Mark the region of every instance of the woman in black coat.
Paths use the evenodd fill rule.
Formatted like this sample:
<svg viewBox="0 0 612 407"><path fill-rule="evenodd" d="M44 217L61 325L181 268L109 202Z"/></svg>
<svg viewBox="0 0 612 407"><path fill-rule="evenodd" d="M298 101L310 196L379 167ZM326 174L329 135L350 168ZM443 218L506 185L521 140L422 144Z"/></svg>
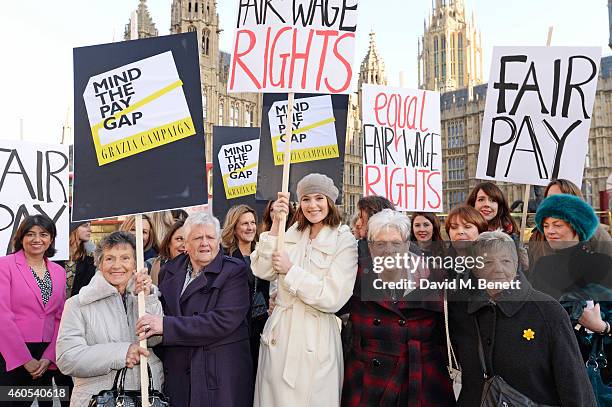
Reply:
<svg viewBox="0 0 612 407"><path fill-rule="evenodd" d="M591 250L588 242L599 227L599 220L591 206L578 197L566 194L555 194L545 199L540 205L536 214L536 224L552 250L552 254L539 258L530 276L534 287L552 296L568 311L585 362L589 359L594 345L596 352L601 345L605 360L599 356L600 365L597 370L604 384L612 384L612 258L604 253L598 253ZM587 300L592 305L587 307Z"/></svg>
<svg viewBox="0 0 612 407"><path fill-rule="evenodd" d="M450 332L452 343L462 371L462 388L458 402L459 406L471 407L480 405L485 381L485 368L487 377L498 375L515 389L536 403L557 406L594 407L596 402L567 314L558 302L549 296L535 290L518 270L518 257L513 239L501 231L481 233L474 247L474 255L482 257L483 266L472 269L472 288L466 295L467 302L465 307L453 307L450 313ZM484 369L479 356L479 341L482 345Z"/></svg>
<svg viewBox="0 0 612 407"><path fill-rule="evenodd" d="M249 320L250 344L254 370L253 378L256 377L259 353L260 337L268 318L269 296L270 282L255 277L250 267L250 256L258 240L257 221L257 215L254 209L246 205L238 205L231 208L227 213L222 234L222 244L225 254L243 261L249 266L248 271L249 288L251 303L251 308Z"/></svg>
<svg viewBox="0 0 612 407"><path fill-rule="evenodd" d="M66 298L69 298L79 293L80 289L89 284L95 274L96 270L93 256L85 249L85 243L91 240L91 222L73 222L70 224L69 245L69 250L70 256L69 260L57 262L66 270L67 283L66 288Z"/></svg>

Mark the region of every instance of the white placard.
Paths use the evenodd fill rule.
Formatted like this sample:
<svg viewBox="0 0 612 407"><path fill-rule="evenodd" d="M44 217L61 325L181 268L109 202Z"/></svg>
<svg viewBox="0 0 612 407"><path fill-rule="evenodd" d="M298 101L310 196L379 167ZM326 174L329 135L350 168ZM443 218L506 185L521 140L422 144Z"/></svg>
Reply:
<svg viewBox="0 0 612 407"><path fill-rule="evenodd" d="M239 0L236 30L233 46L228 85L228 92L286 93L285 92L308 93L349 94L353 72L352 65L354 55L358 0L296 0L292 1L280 0Z"/></svg>
<svg viewBox="0 0 612 407"><path fill-rule="evenodd" d="M440 105L440 93L431 91L407 89L364 84L362 90L362 112L364 143L363 182L364 186L364 196L378 195L388 198L399 211L414 211L441 212L443 208L442 201L442 163Z"/></svg>
<svg viewBox="0 0 612 407"><path fill-rule="evenodd" d="M498 47L494 48L482 130L476 178L483 179L546 186L551 179L565 178L581 186L588 145L588 136L595 97L601 52L600 47Z"/></svg>
<svg viewBox="0 0 612 407"><path fill-rule="evenodd" d="M27 215L45 214L55 222L57 233L55 244L57 252L52 260L67 260L69 255L68 243L69 227L69 188L68 145L50 145L11 140L0 140L0 256L10 253L11 241L20 223Z"/></svg>
<svg viewBox="0 0 612 407"><path fill-rule="evenodd" d="M192 135L196 133L172 53L169 51L108 71L90 78L83 94L99 165L103 165Z"/></svg>
<svg viewBox="0 0 612 407"><path fill-rule="evenodd" d="M293 131L291 145L291 163L298 163L339 157L334 111L330 95L319 96L296 99L294 103L293 114ZM268 113L272 146L275 165L283 165L287 122L287 101L273 103Z"/></svg>
<svg viewBox="0 0 612 407"><path fill-rule="evenodd" d="M228 200L248 195L254 195L256 191L259 150L259 140L248 141L223 145L218 154L218 158L226 197Z"/></svg>

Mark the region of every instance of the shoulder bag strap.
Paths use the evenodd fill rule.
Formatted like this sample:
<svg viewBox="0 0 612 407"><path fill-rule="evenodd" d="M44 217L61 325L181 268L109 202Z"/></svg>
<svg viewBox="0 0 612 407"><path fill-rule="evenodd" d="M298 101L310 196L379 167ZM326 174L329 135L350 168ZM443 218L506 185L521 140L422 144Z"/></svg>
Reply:
<svg viewBox="0 0 612 407"><path fill-rule="evenodd" d="M479 359L481 366L482 371L485 379L488 379L489 377L488 371L487 371L482 340L480 332L478 320L476 314L475 316L474 314L473 319L475 326L478 339L478 353Z"/></svg>
<svg viewBox="0 0 612 407"><path fill-rule="evenodd" d="M446 288L444 291L443 308L445 328L447 351L448 365L449 371L456 370L460 370L452 345L450 338L449 327L448 307L447 294Z"/></svg>

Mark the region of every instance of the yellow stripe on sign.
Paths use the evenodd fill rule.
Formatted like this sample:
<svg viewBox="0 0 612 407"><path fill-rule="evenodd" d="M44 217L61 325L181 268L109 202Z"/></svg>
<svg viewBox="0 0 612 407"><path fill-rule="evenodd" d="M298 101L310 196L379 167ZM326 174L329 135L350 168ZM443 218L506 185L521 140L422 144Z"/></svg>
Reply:
<svg viewBox="0 0 612 407"><path fill-rule="evenodd" d="M193 122L190 116L186 118L145 131L102 146L99 151L97 149L98 161L100 166L173 142L196 134Z"/></svg>
<svg viewBox="0 0 612 407"><path fill-rule="evenodd" d="M235 172L242 172L249 169L255 168L259 164L256 161L255 163L224 175L222 179L227 199L231 199L243 196L255 194L256 190L256 183L232 187L229 187L228 182L229 175Z"/></svg>
<svg viewBox="0 0 612 407"><path fill-rule="evenodd" d="M254 195L256 192L256 183L250 183L252 184L243 185L229 188L225 190L226 194L226 199L233 199L249 195Z"/></svg>
<svg viewBox="0 0 612 407"><path fill-rule="evenodd" d="M244 167L230 172L230 173L224 175L223 178L226 179L233 173L238 172L242 172L253 168L257 166L258 162L255 162L255 163Z"/></svg>
<svg viewBox="0 0 612 407"><path fill-rule="evenodd" d="M339 157L339 153L338 146L334 144L334 145L321 146L295 150L291 150L291 163L298 163L321 160L335 158ZM284 152L274 154L274 162L275 166L282 166L284 163Z"/></svg>
<svg viewBox="0 0 612 407"><path fill-rule="evenodd" d="M331 118L326 119L301 128L296 129L292 131L292 134L296 134L308 131L325 125L336 121L335 117L331 117ZM272 141L274 142L280 139L283 135L284 137L285 133L282 134L277 136L272 137Z"/></svg>
<svg viewBox="0 0 612 407"><path fill-rule="evenodd" d="M118 112L113 115L106 118L99 123L93 126L92 128L100 129L103 125L105 121L111 118L117 119L133 111L138 108L143 106L158 98L171 91L183 85L183 81L179 80L155 92L141 100Z"/></svg>

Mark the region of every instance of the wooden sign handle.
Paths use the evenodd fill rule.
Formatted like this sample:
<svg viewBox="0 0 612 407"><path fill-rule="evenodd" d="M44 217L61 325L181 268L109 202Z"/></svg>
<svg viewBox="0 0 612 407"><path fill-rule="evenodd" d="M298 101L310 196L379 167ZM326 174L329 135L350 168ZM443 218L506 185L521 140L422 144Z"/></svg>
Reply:
<svg viewBox="0 0 612 407"><path fill-rule="evenodd" d="M521 242L524 242L526 230L527 217L528 211L528 203L530 196L531 188L531 184L526 184L523 197L523 208L521 222L521 227L520 236ZM553 30L553 26L549 26L547 36L546 47L551 45Z"/></svg>
<svg viewBox="0 0 612 407"><path fill-rule="evenodd" d="M291 160L291 144L293 121L294 92L290 92L288 95L288 103L286 127L287 125L286 137L284 145L285 148L284 155L282 185L282 193L289 193L289 180ZM284 242L287 216L283 215L280 222L277 243L277 251L282 251L284 248Z"/></svg>
<svg viewBox="0 0 612 407"><path fill-rule="evenodd" d="M143 225L143 219L141 214L135 215L136 241L136 268L137 272L144 268ZM141 401L142 407L149 407L149 396L148 392L149 388L149 380L147 366L147 357L141 354L140 359L140 367ZM146 314L145 305L145 298L144 291L138 292L138 317L141 318ZM147 349L147 340L140 340L140 347Z"/></svg>

